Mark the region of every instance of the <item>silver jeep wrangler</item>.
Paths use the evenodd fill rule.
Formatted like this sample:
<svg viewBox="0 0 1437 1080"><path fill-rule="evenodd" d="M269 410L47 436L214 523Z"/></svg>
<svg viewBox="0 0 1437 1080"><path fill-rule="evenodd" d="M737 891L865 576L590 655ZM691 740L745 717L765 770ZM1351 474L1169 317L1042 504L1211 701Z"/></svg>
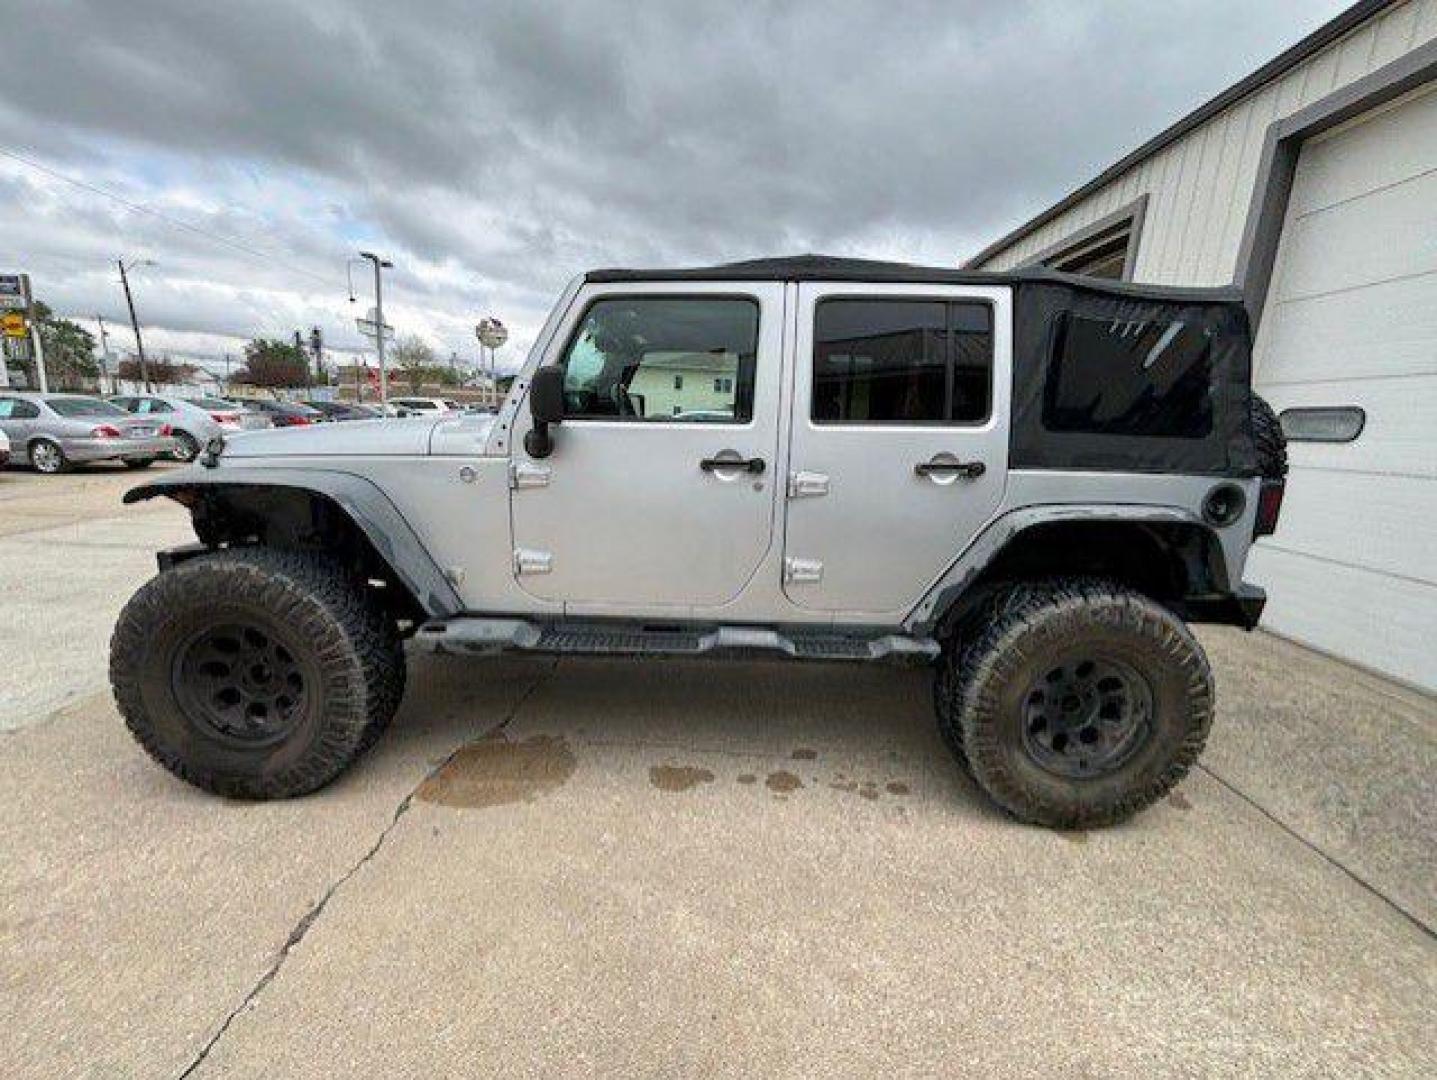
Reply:
<svg viewBox="0 0 1437 1080"><path fill-rule="evenodd" d="M128 602L112 639L111 678L120 709L139 743L175 775L210 791L253 799L302 795L331 782L377 739L400 705L406 672L404 645L481 656L500 651L932 663L938 725L957 760L998 803L1020 819L1064 828L1116 823L1160 797L1183 777L1202 751L1215 706L1211 671L1186 622L1256 625L1265 597L1241 578L1252 540L1275 529L1286 469L1284 443L1272 412L1250 392L1250 329L1237 292L1134 286L1037 271L998 275L808 256L677 271L594 271L571 283L557 302L498 416L464 414L256 432L211 442L194 466L129 491L128 502L164 495L190 508L198 543L160 554L160 572Z"/></svg>

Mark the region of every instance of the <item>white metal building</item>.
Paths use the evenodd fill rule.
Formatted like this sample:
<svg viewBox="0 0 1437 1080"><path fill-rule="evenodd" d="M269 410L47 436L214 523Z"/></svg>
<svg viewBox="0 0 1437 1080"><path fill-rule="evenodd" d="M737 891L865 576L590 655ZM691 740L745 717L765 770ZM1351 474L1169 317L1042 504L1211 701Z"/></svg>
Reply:
<svg viewBox="0 0 1437 1080"><path fill-rule="evenodd" d="M1270 590L1265 625L1281 634L1424 688L1437 690L1437 0L1364 0L968 262L971 268L999 269L1037 262L1076 272L1171 284L1240 284L1257 323L1254 383L1285 419L1293 467L1279 532L1253 551L1247 577Z"/></svg>

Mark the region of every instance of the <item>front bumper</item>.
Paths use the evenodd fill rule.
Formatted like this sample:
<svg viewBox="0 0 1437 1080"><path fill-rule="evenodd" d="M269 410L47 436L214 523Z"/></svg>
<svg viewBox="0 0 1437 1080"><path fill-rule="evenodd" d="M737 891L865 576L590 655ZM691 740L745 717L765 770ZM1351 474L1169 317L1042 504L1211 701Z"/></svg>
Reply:
<svg viewBox="0 0 1437 1080"><path fill-rule="evenodd" d="M155 458L172 454L178 447L177 440L171 437L154 436L138 438L72 438L60 440L60 446L67 459L73 462L89 462L130 458Z"/></svg>

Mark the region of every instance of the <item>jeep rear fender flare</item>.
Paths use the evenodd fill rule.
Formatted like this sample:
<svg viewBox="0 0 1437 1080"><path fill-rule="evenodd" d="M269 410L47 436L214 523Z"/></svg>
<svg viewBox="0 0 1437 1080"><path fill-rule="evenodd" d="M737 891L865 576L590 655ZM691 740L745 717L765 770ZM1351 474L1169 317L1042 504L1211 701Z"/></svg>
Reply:
<svg viewBox="0 0 1437 1080"><path fill-rule="evenodd" d="M282 489L306 492L329 501L349 518L429 618L449 618L463 611L464 604L401 512L377 486L361 476L334 470L226 467L218 470L189 469L133 488L122 497L126 505L165 495L187 505L184 494L231 489Z"/></svg>
<svg viewBox="0 0 1437 1080"><path fill-rule="evenodd" d="M926 593L902 624L909 633L931 633L939 626L948 610L1019 536L1041 526L1070 523L1077 525L1097 523L1112 525L1178 525L1190 527L1212 536L1220 552L1221 544L1214 531L1198 514L1180 507L1097 503L1028 506L1010 511L991 521ZM1228 585L1228 568L1221 556L1216 570L1223 586Z"/></svg>

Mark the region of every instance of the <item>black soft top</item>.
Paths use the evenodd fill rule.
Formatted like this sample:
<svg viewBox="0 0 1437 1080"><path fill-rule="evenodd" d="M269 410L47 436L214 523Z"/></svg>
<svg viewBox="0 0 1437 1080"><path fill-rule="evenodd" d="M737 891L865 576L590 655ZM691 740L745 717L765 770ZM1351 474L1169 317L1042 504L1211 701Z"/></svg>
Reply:
<svg viewBox="0 0 1437 1080"><path fill-rule="evenodd" d="M1198 302L1229 302L1242 300L1240 291L1232 286L1199 288L1130 283L1065 274L1042 267L1027 267L1010 271L978 271L886 261L808 254L754 259L702 267L633 269L613 268L590 270L584 277L588 283L609 283L663 281L841 281L858 282L1020 286L1024 284L1051 283L1130 298Z"/></svg>
<svg viewBox="0 0 1437 1080"><path fill-rule="evenodd" d="M800 255L681 269L607 269L588 272L585 280L592 283L715 281L837 282L1008 286L1013 292L1013 394L1009 465L1013 468L1161 472L1238 476L1257 474L1250 427L1251 331L1241 292L1235 287L1193 288L1123 282L1066 274L1035 266L998 273L816 255ZM1133 345L1144 333L1175 332L1184 327L1201 336L1204 345L1187 358L1188 372L1169 363L1152 368L1168 336L1133 363ZM1192 430L1150 431L1140 423L1142 415L1160 409L1175 384L1189 388L1184 407L1203 416L1203 425ZM1087 388L1069 392L1066 404L1058 358L1070 333L1083 339L1090 375Z"/></svg>

